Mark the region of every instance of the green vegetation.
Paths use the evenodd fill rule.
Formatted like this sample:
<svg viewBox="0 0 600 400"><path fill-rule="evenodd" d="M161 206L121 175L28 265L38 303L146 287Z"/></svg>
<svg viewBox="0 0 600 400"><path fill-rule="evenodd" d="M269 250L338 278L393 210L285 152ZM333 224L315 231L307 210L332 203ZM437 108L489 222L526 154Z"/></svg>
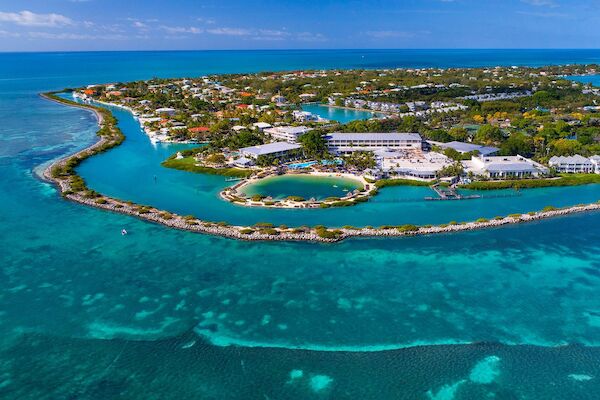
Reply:
<svg viewBox="0 0 600 400"><path fill-rule="evenodd" d="M320 225L315 227L315 233L320 237L326 239L338 239L341 235L343 233L339 230L329 230L324 226Z"/></svg>
<svg viewBox="0 0 600 400"><path fill-rule="evenodd" d="M408 179L382 179L375 182L375 186L378 188L382 188L390 186L429 186L436 182L421 181Z"/></svg>
<svg viewBox="0 0 600 400"><path fill-rule="evenodd" d="M197 173L217 175L232 177L246 178L252 175L253 171L234 168L215 168L196 165L197 161L192 157L185 157L181 159L176 159L175 156L171 156L170 158L164 161L161 165L167 168L170 168Z"/></svg>
<svg viewBox="0 0 600 400"><path fill-rule="evenodd" d="M404 225L400 226L397 228L399 232L415 232L419 230L419 227L415 225L409 224Z"/></svg>
<svg viewBox="0 0 600 400"><path fill-rule="evenodd" d="M600 183L600 175L594 174L564 174L559 177L554 179L528 179L516 180L494 181L477 181L464 185L460 185L460 188L476 190L490 190L515 188L513 189L567 186L571 186L591 184L596 184Z"/></svg>

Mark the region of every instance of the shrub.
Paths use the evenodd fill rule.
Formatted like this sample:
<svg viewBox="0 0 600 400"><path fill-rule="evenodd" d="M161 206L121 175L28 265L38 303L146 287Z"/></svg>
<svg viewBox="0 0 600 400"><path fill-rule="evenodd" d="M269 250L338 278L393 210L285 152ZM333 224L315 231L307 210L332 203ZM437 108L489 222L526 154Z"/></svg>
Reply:
<svg viewBox="0 0 600 400"><path fill-rule="evenodd" d="M254 230L249 228L244 228L246 229L242 229L241 228L240 233L245 235L249 235L255 232Z"/></svg>
<svg viewBox="0 0 600 400"><path fill-rule="evenodd" d="M258 228L272 228L275 226L271 223L265 222L259 222L253 225L255 226L253 227Z"/></svg>
<svg viewBox="0 0 600 400"><path fill-rule="evenodd" d="M486 218L479 218L475 221L479 223L484 223L490 221Z"/></svg>
<svg viewBox="0 0 600 400"><path fill-rule="evenodd" d="M523 214L516 213L512 213L514 214L509 214L509 217L516 219L520 219L522 215Z"/></svg>
<svg viewBox="0 0 600 400"><path fill-rule="evenodd" d="M252 195L251 198L252 201L260 201L266 197L266 196L259 194L254 194L256 195Z"/></svg>
<svg viewBox="0 0 600 400"><path fill-rule="evenodd" d="M279 235L279 231L273 228L265 228L260 230L260 233L270 235Z"/></svg>
<svg viewBox="0 0 600 400"><path fill-rule="evenodd" d="M559 210L556 207L552 206L545 206L542 211L546 212L550 211L554 211Z"/></svg>
<svg viewBox="0 0 600 400"><path fill-rule="evenodd" d="M401 232L414 232L419 230L419 227L415 225L411 224L406 224L401 226L400 225L397 229Z"/></svg>
<svg viewBox="0 0 600 400"><path fill-rule="evenodd" d="M296 202L303 202L306 200L303 197L299 196L289 196L285 199Z"/></svg>
<svg viewBox="0 0 600 400"><path fill-rule="evenodd" d="M98 204L106 204L107 202L108 201L104 198L98 198L94 201Z"/></svg>
<svg viewBox="0 0 600 400"><path fill-rule="evenodd" d="M332 231L328 230L323 226L317 226L319 227L315 227L315 232L319 237L327 239L337 239L341 234L342 233L338 230Z"/></svg>

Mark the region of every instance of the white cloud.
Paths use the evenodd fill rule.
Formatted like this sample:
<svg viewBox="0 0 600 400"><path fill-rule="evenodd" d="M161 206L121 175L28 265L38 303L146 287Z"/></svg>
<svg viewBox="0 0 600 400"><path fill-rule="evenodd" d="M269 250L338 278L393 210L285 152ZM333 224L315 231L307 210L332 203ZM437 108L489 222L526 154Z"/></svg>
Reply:
<svg viewBox="0 0 600 400"><path fill-rule="evenodd" d="M125 35L115 34L102 34L96 35L73 33L61 33L39 32L28 32L27 37L34 39L57 40L124 40L129 38Z"/></svg>
<svg viewBox="0 0 600 400"><path fill-rule="evenodd" d="M47 14L38 14L25 10L18 12L0 12L0 22L9 22L24 26L52 27L56 27L68 25L72 25L73 21L69 18L63 15L53 13Z"/></svg>
<svg viewBox="0 0 600 400"><path fill-rule="evenodd" d="M199 34L203 33L203 30L195 27L172 26L163 26L165 25L159 27L170 34Z"/></svg>
<svg viewBox="0 0 600 400"><path fill-rule="evenodd" d="M224 28L219 28L207 29L207 32L214 35L238 36L248 36L252 34L252 31L248 30L249 29L237 28L232 28L222 27Z"/></svg>

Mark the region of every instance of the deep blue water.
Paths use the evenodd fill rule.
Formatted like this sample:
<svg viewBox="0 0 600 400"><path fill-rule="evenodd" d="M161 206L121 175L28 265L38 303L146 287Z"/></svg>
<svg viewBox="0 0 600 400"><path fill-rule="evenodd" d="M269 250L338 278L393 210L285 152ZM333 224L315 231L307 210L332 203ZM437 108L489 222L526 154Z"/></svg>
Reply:
<svg viewBox="0 0 600 400"><path fill-rule="evenodd" d="M334 245L298 243L248 243L178 231L66 202L50 186L37 180L32 170L40 165L92 142L96 125L91 113L48 102L36 95L42 91L91 83L148 78L154 76L195 76L203 73L302 68L542 64L598 61L599 51L355 51L0 54L0 335L0 397L4 399L147 399L151 394L162 399L222 398L449 399L595 399L600 391L600 271L600 214L586 214L499 229L443 236L349 241ZM487 199L445 209L415 199L423 194L384 190L373 203L343 211L349 214L251 214L249 210L225 205L212 195L223 179L163 170L157 163L176 148L152 148L125 113L119 117L129 136L122 146L83 164L80 170L94 188L121 196L216 218L224 212L235 221L271 220L308 223L346 218L345 222L411 218L452 219L458 210L465 219L493 207L495 213L509 213L515 204L558 205L590 200L599 195L594 187L525 192L518 197ZM155 172L161 171L156 187L151 178ZM123 226L131 233L124 238L119 234ZM386 202L386 196L408 200Z"/></svg>

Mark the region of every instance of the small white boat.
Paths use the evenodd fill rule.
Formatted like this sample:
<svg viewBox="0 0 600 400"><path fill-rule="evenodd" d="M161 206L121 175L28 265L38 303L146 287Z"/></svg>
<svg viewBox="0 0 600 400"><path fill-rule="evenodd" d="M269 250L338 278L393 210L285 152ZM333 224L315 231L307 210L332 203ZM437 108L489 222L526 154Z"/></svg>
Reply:
<svg viewBox="0 0 600 400"><path fill-rule="evenodd" d="M129 233L125 230L127 229L122 229L121 233L123 236L128 234Z"/></svg>

